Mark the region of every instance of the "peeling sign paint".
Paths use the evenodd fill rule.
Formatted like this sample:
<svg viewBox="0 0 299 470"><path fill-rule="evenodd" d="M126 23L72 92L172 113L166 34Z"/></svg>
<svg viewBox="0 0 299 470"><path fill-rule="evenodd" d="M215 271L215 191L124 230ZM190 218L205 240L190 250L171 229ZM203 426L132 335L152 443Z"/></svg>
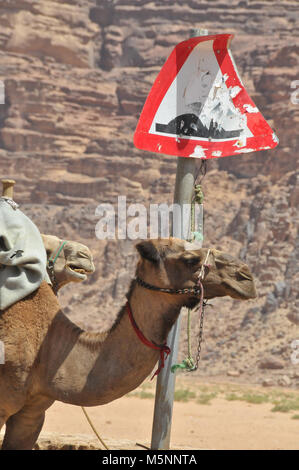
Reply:
<svg viewBox="0 0 299 470"><path fill-rule="evenodd" d="M246 153L255 152L255 150L253 149L247 148L249 149L245 149L235 150L235 153Z"/></svg>
<svg viewBox="0 0 299 470"><path fill-rule="evenodd" d="M220 151L214 151L213 153L212 151L212 156L216 157L220 157L222 154L222 152Z"/></svg>
<svg viewBox="0 0 299 470"><path fill-rule="evenodd" d="M242 89L238 86L233 86L235 87L231 87L230 86L229 91L231 98L235 98L239 93Z"/></svg>
<svg viewBox="0 0 299 470"><path fill-rule="evenodd" d="M243 106L249 114L250 113L258 113L259 111L257 107L254 107L249 104L244 104Z"/></svg>
<svg viewBox="0 0 299 470"><path fill-rule="evenodd" d="M279 140L276 134L273 132L272 137L273 142L278 143L279 143Z"/></svg>
<svg viewBox="0 0 299 470"><path fill-rule="evenodd" d="M208 150L203 148L199 145L197 145L196 147L195 145L194 152L188 156L198 158L204 159L207 158L205 154L205 150Z"/></svg>
<svg viewBox="0 0 299 470"><path fill-rule="evenodd" d="M243 136L234 144L232 145L235 146L239 148L244 147L246 146L247 140L245 136Z"/></svg>
<svg viewBox="0 0 299 470"><path fill-rule="evenodd" d="M214 123L218 130L219 138L240 137L244 132L248 137L252 135L247 126L247 119L246 115L241 113L234 105L232 101L230 92L225 83L228 77L223 76L221 73L216 73L215 82L214 86L210 91L201 110L200 119L202 123L207 129L211 129L211 123ZM210 135L214 140L216 134ZM233 87L237 89L238 87Z"/></svg>

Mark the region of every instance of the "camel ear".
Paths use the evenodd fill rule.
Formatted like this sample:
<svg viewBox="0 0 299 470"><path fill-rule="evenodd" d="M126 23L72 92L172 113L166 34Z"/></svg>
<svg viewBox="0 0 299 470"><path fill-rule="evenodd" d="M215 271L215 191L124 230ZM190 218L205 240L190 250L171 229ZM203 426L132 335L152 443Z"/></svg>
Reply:
<svg viewBox="0 0 299 470"><path fill-rule="evenodd" d="M152 262L157 263L160 261L160 256L158 251L154 245L151 240L146 240L141 242L136 245L136 248L142 258Z"/></svg>

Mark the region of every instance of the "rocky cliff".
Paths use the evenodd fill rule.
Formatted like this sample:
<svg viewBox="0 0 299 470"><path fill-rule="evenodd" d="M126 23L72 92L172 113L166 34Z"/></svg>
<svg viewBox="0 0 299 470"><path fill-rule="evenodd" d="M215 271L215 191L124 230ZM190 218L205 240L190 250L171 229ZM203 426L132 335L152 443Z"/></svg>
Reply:
<svg viewBox="0 0 299 470"><path fill-rule="evenodd" d="M240 73L249 93L279 137L280 143L277 149L210 161L204 182L205 202L205 242L240 256L249 263L257 279L259 298L246 304L227 299L215 301L207 311L201 373L211 375L232 372L245 380L258 381L267 374L276 382L298 385L298 367L291 363L291 341L298 338L298 274L297 270L298 250L298 184L296 176L296 128L299 118L299 105L291 101L292 84L297 78L299 45L295 43L294 35L299 7L296 1L268 1L130 0L1 0L0 5L0 78L5 84L5 104L0 106L0 174L17 180L16 199L37 224L41 231L84 242L92 248L98 269L86 285L66 288L60 299L70 317L92 329L110 325L124 299L136 258L132 241L100 241L95 238L96 208L99 203L108 202L116 206L118 195L126 195L128 203L172 202L176 167L176 158L139 151L133 145L133 135L141 109L157 73L175 44L189 37L191 27L207 28L211 34L225 32L235 33L232 51ZM181 356L185 345L182 333Z"/></svg>

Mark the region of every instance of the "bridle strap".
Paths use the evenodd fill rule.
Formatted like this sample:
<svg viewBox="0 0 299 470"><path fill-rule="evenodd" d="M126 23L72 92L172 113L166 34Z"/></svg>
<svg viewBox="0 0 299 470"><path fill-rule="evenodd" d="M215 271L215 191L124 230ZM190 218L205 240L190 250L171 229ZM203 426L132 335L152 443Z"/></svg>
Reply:
<svg viewBox="0 0 299 470"><path fill-rule="evenodd" d="M49 271L50 275L50 279L52 283L52 287L55 294L57 295L58 287L55 277L54 271L54 267L55 263L59 256L64 246L67 242L68 241L63 241L60 245L55 254L50 258L49 259L47 264Z"/></svg>
<svg viewBox="0 0 299 470"><path fill-rule="evenodd" d="M49 257L48 263L49 268L50 266L53 267L62 250L64 246L67 242L68 241L63 241L57 250L55 254L50 259Z"/></svg>
<svg viewBox="0 0 299 470"><path fill-rule="evenodd" d="M202 265L198 278L198 284L192 287L179 289L165 288L159 287L148 283L137 276L135 278L135 282L139 285L147 289L161 292L171 294L193 294L198 296L202 296L203 288L200 282L204 279L205 271L205 267L209 267L207 263L210 253L210 249L209 248L204 262Z"/></svg>
<svg viewBox="0 0 299 470"><path fill-rule="evenodd" d="M135 282L139 285L147 289L161 292L171 294L191 294L200 295L201 291L200 287L196 286L180 289L163 288L156 286L155 286L146 282L137 276L135 278Z"/></svg>
<svg viewBox="0 0 299 470"><path fill-rule="evenodd" d="M160 364L158 368L155 372L151 379L151 380L157 375L158 375L162 368L164 368L165 358L166 360L171 351L169 347L165 343L161 345L157 345L157 344L147 339L139 328L133 316L131 308L129 302L127 302L126 305L127 312L133 328L141 342L148 347L152 349L160 351Z"/></svg>

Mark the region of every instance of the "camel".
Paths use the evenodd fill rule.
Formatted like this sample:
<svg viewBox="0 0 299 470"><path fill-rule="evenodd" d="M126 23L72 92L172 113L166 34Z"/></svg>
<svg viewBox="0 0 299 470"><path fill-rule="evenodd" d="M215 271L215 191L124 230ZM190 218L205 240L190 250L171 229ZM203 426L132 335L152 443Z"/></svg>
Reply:
<svg viewBox="0 0 299 470"><path fill-rule="evenodd" d="M256 298L256 292L253 277L247 265L220 251L213 249L187 249L184 240L171 239L145 240L136 245L139 256L135 277L132 281L127 297L128 301L121 309L112 327L107 332L93 333L84 331L73 323L65 316L51 287L45 282L33 293L0 313L0 337L5 347L5 363L0 366L0 428L6 424L2 449L32 449L42 428L46 411L56 400L66 403L86 407L106 404L121 397L136 388L146 379L165 350L166 338L182 307L194 307L199 303L198 276L201 271L205 298L209 299L218 296L228 296L242 300ZM140 340L140 335L147 339L147 345Z"/></svg>
<svg viewBox="0 0 299 470"><path fill-rule="evenodd" d="M74 241L64 240L52 235L41 234L41 235L46 251L48 263L57 256L54 264L50 265L48 264L48 273L53 285L54 291L57 292L62 287L71 282L81 282L87 279L87 276L95 271L92 254L86 246L80 243Z"/></svg>

